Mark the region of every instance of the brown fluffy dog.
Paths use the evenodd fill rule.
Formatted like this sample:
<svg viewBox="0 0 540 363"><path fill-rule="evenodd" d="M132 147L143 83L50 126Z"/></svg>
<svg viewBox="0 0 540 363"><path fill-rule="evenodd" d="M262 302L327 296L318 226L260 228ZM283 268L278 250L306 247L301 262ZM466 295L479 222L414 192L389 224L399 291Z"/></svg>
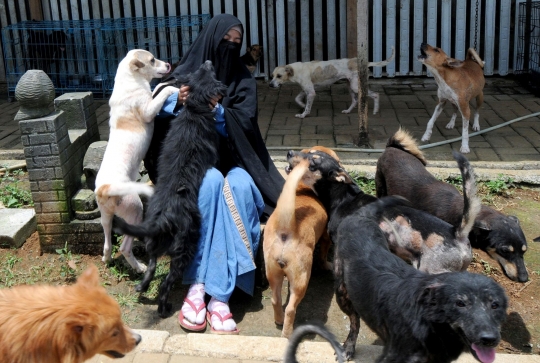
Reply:
<svg viewBox="0 0 540 363"><path fill-rule="evenodd" d="M285 170L289 173L275 210L269 218L264 230L263 247L266 271L266 275L272 290L272 302L276 324L283 325L282 336L287 338L292 334L297 307L305 295L310 278L313 260L313 253L316 243L320 241L320 249L319 262L324 269L331 270L331 265L327 260L327 256L331 243L326 228L328 218L325 210L313 190L300 181L308 167L307 161L304 165ZM284 315L281 292L285 275L290 283L290 294L289 301ZM310 149L324 152L339 160L334 151L324 147L317 146ZM302 152L310 152L309 148Z"/></svg>
<svg viewBox="0 0 540 363"><path fill-rule="evenodd" d="M0 290L0 357L3 362L18 363L81 363L100 353L113 358L120 358L133 349L141 341L141 337L122 323L119 305L99 283L98 269L92 265L79 278L76 284L69 286L21 286Z"/></svg>

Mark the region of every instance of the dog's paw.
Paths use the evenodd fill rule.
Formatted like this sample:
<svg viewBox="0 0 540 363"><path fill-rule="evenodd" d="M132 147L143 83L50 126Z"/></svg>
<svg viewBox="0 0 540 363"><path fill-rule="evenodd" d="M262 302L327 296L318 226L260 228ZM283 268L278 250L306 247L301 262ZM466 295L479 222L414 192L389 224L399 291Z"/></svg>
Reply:
<svg viewBox="0 0 540 363"><path fill-rule="evenodd" d="M453 129L455 125L455 122L450 122L444 127L447 129Z"/></svg>
<svg viewBox="0 0 540 363"><path fill-rule="evenodd" d="M349 114L350 112L350 110L346 109L348 110L342 110L341 113L345 114Z"/></svg>
<svg viewBox="0 0 540 363"><path fill-rule="evenodd" d="M476 124L473 124L472 129L475 131L480 131L480 126Z"/></svg>
<svg viewBox="0 0 540 363"><path fill-rule="evenodd" d="M421 141L425 142L430 140L431 134L432 133L427 133L427 132L422 136Z"/></svg>
<svg viewBox="0 0 540 363"><path fill-rule="evenodd" d="M460 152L464 154L467 153L471 152L470 151L470 149L468 145L462 145L460 149Z"/></svg>
<svg viewBox="0 0 540 363"><path fill-rule="evenodd" d="M139 262L138 265L139 266L134 267L135 271L140 274L145 273L147 270L147 266L144 264Z"/></svg>
<svg viewBox="0 0 540 363"><path fill-rule="evenodd" d="M107 264L111 262L112 260L112 258L110 254L108 255L104 255L102 258L102 262L106 263Z"/></svg>
<svg viewBox="0 0 540 363"><path fill-rule="evenodd" d="M158 306L158 313L161 318L165 318L169 316L170 312L172 309L172 304L170 303L159 303Z"/></svg>
<svg viewBox="0 0 540 363"><path fill-rule="evenodd" d="M302 114L296 114L295 117L299 118L303 118L302 119L306 117L306 115Z"/></svg>

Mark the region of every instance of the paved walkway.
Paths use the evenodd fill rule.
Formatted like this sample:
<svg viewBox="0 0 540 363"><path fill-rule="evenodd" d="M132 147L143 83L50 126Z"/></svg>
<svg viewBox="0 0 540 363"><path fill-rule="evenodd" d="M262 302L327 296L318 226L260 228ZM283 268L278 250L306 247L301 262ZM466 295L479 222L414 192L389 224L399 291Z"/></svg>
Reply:
<svg viewBox="0 0 540 363"><path fill-rule="evenodd" d="M269 88L267 83L258 80L259 109L259 125L267 146L274 156L284 155L287 148L317 145L345 148L353 147L358 141L358 117L356 109L349 116L340 112L351 104L347 84L341 83L318 91L310 116L300 120L294 116L302 109L293 101L300 88L294 84L285 84L278 90ZM433 80L428 78L396 78L392 79L372 79L369 88L380 93L380 114L370 115L368 121L369 143L372 148L383 148L388 138L402 125L420 139L437 103L437 88ZM471 153L466 156L471 160L491 162L540 161L540 117L534 117L470 138ZM540 112L540 98L535 97L509 78L488 78L484 92L485 102L480 111L480 124L482 130L522 116ZM0 97L0 150L4 150L4 156L0 155L0 159L10 159L13 155L23 159L18 124L12 120L18 109L18 102L7 103L7 97ZM451 116L452 107L448 104L436 123L430 143L460 137L461 118L456 119L456 128L450 130L444 129ZM460 141L424 150L428 160L452 160L451 148L459 149ZM106 100L96 100L96 110L102 140L108 139L108 118L109 108ZM357 159L376 159L379 154L366 152L359 153L352 150L348 154ZM373 106L370 98L369 103L370 110Z"/></svg>

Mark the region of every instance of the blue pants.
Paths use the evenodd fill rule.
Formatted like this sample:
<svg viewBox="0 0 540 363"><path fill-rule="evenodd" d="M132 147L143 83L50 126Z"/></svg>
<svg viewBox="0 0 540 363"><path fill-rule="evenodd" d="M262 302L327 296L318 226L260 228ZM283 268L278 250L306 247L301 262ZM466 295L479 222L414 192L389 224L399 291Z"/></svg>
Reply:
<svg viewBox="0 0 540 363"><path fill-rule="evenodd" d="M196 253L192 262L184 272L183 284L204 283L206 292L213 297L221 301L227 302L236 286L252 296L254 291L255 265L255 258L259 244L260 236L260 224L259 220L264 208L264 201L251 176L243 169L236 167L231 169L225 178L216 168L208 169L199 191L198 203L201 214L201 235Z"/></svg>

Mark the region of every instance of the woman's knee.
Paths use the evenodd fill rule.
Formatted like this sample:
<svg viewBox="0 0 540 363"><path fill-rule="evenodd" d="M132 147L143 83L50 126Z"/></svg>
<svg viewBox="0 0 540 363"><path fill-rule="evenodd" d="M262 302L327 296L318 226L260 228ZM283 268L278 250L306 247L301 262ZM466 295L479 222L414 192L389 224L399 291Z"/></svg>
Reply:
<svg viewBox="0 0 540 363"><path fill-rule="evenodd" d="M237 167L231 169L228 173L226 177L230 187L234 190L239 190L250 189L252 184L254 184L252 177L244 169Z"/></svg>
<svg viewBox="0 0 540 363"><path fill-rule="evenodd" d="M215 168L209 168L204 177L200 188L201 192L208 190L209 191L221 191L223 187L224 183L224 178L220 171Z"/></svg>

